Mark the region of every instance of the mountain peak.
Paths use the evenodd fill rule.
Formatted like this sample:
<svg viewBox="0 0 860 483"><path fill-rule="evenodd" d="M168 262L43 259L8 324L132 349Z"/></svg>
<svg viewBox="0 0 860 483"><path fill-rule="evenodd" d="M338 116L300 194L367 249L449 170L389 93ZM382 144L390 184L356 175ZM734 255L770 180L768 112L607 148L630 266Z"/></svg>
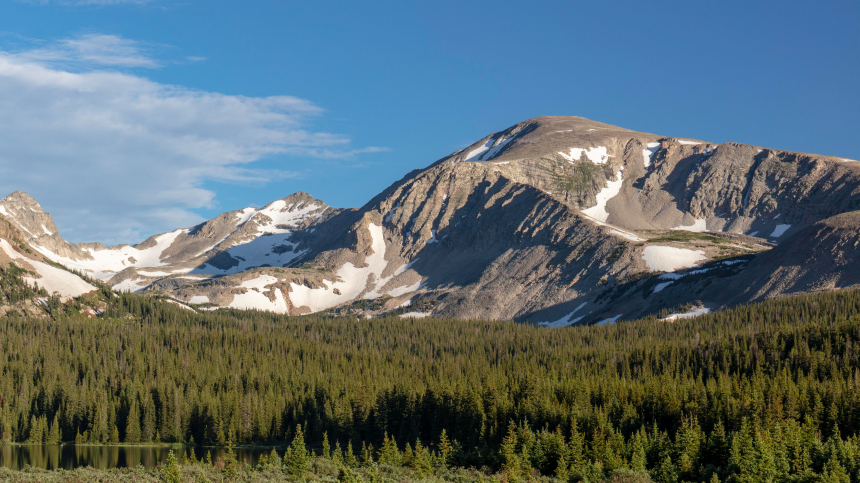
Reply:
<svg viewBox="0 0 860 483"><path fill-rule="evenodd" d="M567 152L571 147L582 148L626 142L633 138L639 138L646 142L653 142L661 137L652 134L638 132L576 116L540 116L523 121L498 132L493 133L482 138L468 147L438 161L434 165L450 162L477 162L502 160L507 161L519 159L553 156L560 152Z"/></svg>
<svg viewBox="0 0 860 483"><path fill-rule="evenodd" d="M23 209L40 213L44 211L41 206L34 198L24 191L19 190L10 194L1 200L0 199L0 204L7 208L12 208L16 211Z"/></svg>
<svg viewBox="0 0 860 483"><path fill-rule="evenodd" d="M38 238L46 236L51 236L57 233L57 228L50 214L44 212L41 206L35 199L25 192L18 190L0 200L0 212L8 219L13 222L24 232L33 238Z"/></svg>

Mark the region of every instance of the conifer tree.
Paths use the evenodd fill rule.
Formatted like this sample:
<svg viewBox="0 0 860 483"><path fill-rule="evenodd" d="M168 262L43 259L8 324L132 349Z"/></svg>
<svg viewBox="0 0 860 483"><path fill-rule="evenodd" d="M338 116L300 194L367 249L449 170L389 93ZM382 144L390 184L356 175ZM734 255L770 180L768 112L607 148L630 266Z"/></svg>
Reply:
<svg viewBox="0 0 860 483"><path fill-rule="evenodd" d="M568 464L563 455L561 455L558 460L555 473L555 477L563 482L567 482L569 479L569 469Z"/></svg>
<svg viewBox="0 0 860 483"><path fill-rule="evenodd" d="M330 444L328 438L328 433L324 431L323 435L322 448L322 457L325 459L331 459L331 455Z"/></svg>
<svg viewBox="0 0 860 483"><path fill-rule="evenodd" d="M335 464L339 466L344 464L345 457L344 456L344 452L338 440L335 444L335 449L332 453L332 460Z"/></svg>
<svg viewBox="0 0 860 483"><path fill-rule="evenodd" d="M168 454L167 460L165 464L161 469L161 478L164 483L182 483L180 467L175 457L173 450L171 449Z"/></svg>
<svg viewBox="0 0 860 483"><path fill-rule="evenodd" d="M571 419L570 440L569 438L567 453L569 457L569 467L571 472L581 472L583 469L585 464L584 451L585 442L584 437L578 430L576 419Z"/></svg>
<svg viewBox="0 0 860 483"><path fill-rule="evenodd" d="M656 483L676 483L678 480L677 469L672 460L670 455L666 454L654 470L651 471L652 477Z"/></svg>
<svg viewBox="0 0 860 483"><path fill-rule="evenodd" d="M432 472L432 467L428 450L421 444L420 440L416 439L415 448L412 459L410 463L411 468L412 468L420 478L428 475Z"/></svg>
<svg viewBox="0 0 860 483"><path fill-rule="evenodd" d="M502 443L500 451L500 456L502 460L502 469L508 474L511 481L517 481L522 471L522 464L520 456L517 453L517 446L518 444L517 429L515 424L512 420L509 425L508 433Z"/></svg>
<svg viewBox="0 0 860 483"><path fill-rule="evenodd" d="M233 478L237 476L240 468L239 462L237 460L233 448L232 437L227 443L227 452L224 457L224 467L222 471L223 475L228 478Z"/></svg>
<svg viewBox="0 0 860 483"><path fill-rule="evenodd" d="M352 446L352 442L350 440L347 445L347 448L344 455L344 461L349 467L354 468L358 468L359 464Z"/></svg>
<svg viewBox="0 0 860 483"><path fill-rule="evenodd" d="M125 443L137 443L141 441L140 419L137 398L133 396L128 415L125 436Z"/></svg>
<svg viewBox="0 0 860 483"><path fill-rule="evenodd" d="M643 442L643 436L639 433L633 435L633 444L630 465L633 471L641 472L646 470L647 464L646 454Z"/></svg>
<svg viewBox="0 0 860 483"><path fill-rule="evenodd" d="M55 415L50 425L49 431L46 440L47 444L57 444L61 442L61 433L58 420L58 415Z"/></svg>
<svg viewBox="0 0 860 483"><path fill-rule="evenodd" d="M291 475L301 478L309 471L310 462L307 450L305 446L304 437L301 426L299 424L296 429L296 433L288 451L285 455L284 460L284 467L286 472Z"/></svg>
<svg viewBox="0 0 860 483"><path fill-rule="evenodd" d="M449 462L451 458L453 451L453 446L449 440L445 429L442 429L439 439L439 458L440 466L446 467ZM396 451L396 445L395 448Z"/></svg>

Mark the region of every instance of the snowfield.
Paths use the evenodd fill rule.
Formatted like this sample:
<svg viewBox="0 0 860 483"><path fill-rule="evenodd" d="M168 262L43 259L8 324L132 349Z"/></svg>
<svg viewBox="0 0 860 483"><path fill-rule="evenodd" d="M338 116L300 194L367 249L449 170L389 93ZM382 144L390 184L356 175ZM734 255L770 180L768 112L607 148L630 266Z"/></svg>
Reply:
<svg viewBox="0 0 860 483"><path fill-rule="evenodd" d="M672 228L672 230L679 230L695 232L702 232L707 231L707 221L704 219L696 219L693 225L682 225Z"/></svg>
<svg viewBox="0 0 860 483"><path fill-rule="evenodd" d="M540 322L536 325L543 326L553 328L561 327L565 327L574 324L580 320L585 316L581 316L571 320L570 319L573 315L585 306L588 302L583 302L571 312L565 315L559 319L555 321L549 322Z"/></svg>
<svg viewBox="0 0 860 483"><path fill-rule="evenodd" d="M790 224L780 224L775 227L775 228L771 234L770 237L775 238L781 237L791 226Z"/></svg>
<svg viewBox="0 0 860 483"><path fill-rule="evenodd" d="M420 281L410 285L397 287L387 291L386 294L392 297L396 297L412 292L417 291L420 287L422 283Z"/></svg>
<svg viewBox="0 0 860 483"><path fill-rule="evenodd" d="M12 246L4 239L0 239L0 247L8 256L14 260L19 260L27 263L33 267L40 278L35 278L27 276L22 277L25 282L33 286L37 285L45 289L50 295L55 292L59 293L61 301L65 302L72 298L88 293L97 289L97 288L74 274L65 270L57 268L42 262L26 258L16 252Z"/></svg>
<svg viewBox="0 0 860 483"><path fill-rule="evenodd" d="M663 282L656 285L652 293L657 293L673 283L675 283L672 281L668 281L670 282Z"/></svg>
<svg viewBox="0 0 860 483"><path fill-rule="evenodd" d="M180 234L189 232L185 229L180 229L160 235L155 238L155 245L145 249L138 249L132 246L123 246L116 248L107 248L98 250L91 248L84 249L94 258L87 260L74 260L60 256L41 246L35 246L36 250L51 260L67 267L91 274L96 279L107 281L119 272L128 267L149 268L163 266L162 253L169 248Z"/></svg>
<svg viewBox="0 0 860 483"><path fill-rule="evenodd" d="M113 291L122 292L136 292L140 291L149 285L150 285L150 282L144 279L126 279L121 282L116 284L111 287Z"/></svg>
<svg viewBox="0 0 860 483"><path fill-rule="evenodd" d="M700 261L707 259L703 250L694 250L665 246L648 246L643 249L642 257L651 271L664 271L671 272L683 268L694 266Z"/></svg>
<svg viewBox="0 0 860 483"><path fill-rule="evenodd" d="M398 317L403 318L425 318L430 316L432 314L429 312L410 312L402 314Z"/></svg>
<svg viewBox="0 0 860 483"><path fill-rule="evenodd" d="M484 161L489 160L496 156L506 145L516 137L520 133L515 133L507 138L501 138L495 139L491 137L481 146L469 152L463 161Z"/></svg>
<svg viewBox="0 0 860 483"><path fill-rule="evenodd" d="M646 168L650 166L652 162L654 154L660 149L661 143L659 142L653 142L651 143L647 143L647 148L642 150L644 160L644 164Z"/></svg>
<svg viewBox="0 0 860 483"><path fill-rule="evenodd" d="M227 307L231 308L246 309L253 309L269 311L277 313L285 313L288 311L286 302L280 289L267 289L266 287L278 282L278 278L268 275L262 275L254 279L242 282L239 288L245 288L246 292L242 294L236 294L231 302ZM264 293L274 291L275 301L271 301Z"/></svg>
<svg viewBox="0 0 860 483"><path fill-rule="evenodd" d="M585 153L587 159L596 164L605 164L609 158L614 156L609 155L606 146L597 146L599 147L579 148L573 147L569 149L569 153L558 152L562 157L572 163L580 160L583 153Z"/></svg>
<svg viewBox="0 0 860 483"><path fill-rule="evenodd" d="M633 234L616 228L608 230L613 234L620 236L631 241L638 242L644 241L646 240Z"/></svg>
<svg viewBox="0 0 860 483"><path fill-rule="evenodd" d="M229 235L200 254L205 253L217 247L224 251L239 264L226 269L221 269L209 264L205 264L190 271L193 274L224 275L238 273L254 267L265 266L281 267L303 255L307 251L298 251L295 244L289 241L292 228L298 225L307 218L321 216L326 210L316 213L323 206L316 204L310 204L300 209L293 205L288 206L285 200L277 200L259 210L248 207L237 214L239 224L254 223L256 227L256 233L247 241L232 244L228 247L220 246Z"/></svg>
<svg viewBox="0 0 860 483"><path fill-rule="evenodd" d="M616 175L616 181L607 181L607 187L603 188L596 196L597 204L593 207L581 211L587 215L601 222L606 223L609 215L608 211L606 209L607 202L619 193L623 184L622 171L620 169Z"/></svg>
<svg viewBox="0 0 860 483"><path fill-rule="evenodd" d="M596 323L595 325L597 326L608 325L606 324L611 325L624 314L618 314L616 316L602 320Z"/></svg>
<svg viewBox="0 0 860 483"><path fill-rule="evenodd" d="M677 313L671 314L664 318L658 320L665 321L670 321L680 319L684 319L691 318L710 313L710 309L703 307L698 308L682 313Z"/></svg>
<svg viewBox="0 0 860 483"><path fill-rule="evenodd" d="M385 242L382 227L374 224L369 224L368 229L372 239L371 246L373 253L365 258L366 267L359 268L351 263L346 263L337 271L338 281L323 280L323 288L312 288L294 283L290 284L291 291L288 295L291 302L294 307L306 306L313 312L321 311L356 298L366 289L370 275L374 275L377 280L383 280L381 274L385 269L388 263L385 259ZM334 293L335 288L341 293Z"/></svg>

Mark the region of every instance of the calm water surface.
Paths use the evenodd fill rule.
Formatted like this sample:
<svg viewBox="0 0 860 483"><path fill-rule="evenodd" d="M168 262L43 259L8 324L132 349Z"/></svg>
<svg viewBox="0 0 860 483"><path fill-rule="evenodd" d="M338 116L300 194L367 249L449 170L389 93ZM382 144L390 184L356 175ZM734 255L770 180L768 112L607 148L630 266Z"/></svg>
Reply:
<svg viewBox="0 0 860 483"><path fill-rule="evenodd" d="M46 445L2 444L0 448L0 466L18 470L28 466L43 469L71 469L88 466L100 469L106 469L120 467L132 467L140 464L149 469L167 460L168 452L172 449L179 460L183 451L190 453L191 448L156 446L112 446ZM234 448L237 460L255 465L260 456L271 452L271 448ZM211 451L212 461L226 453L226 448L193 447L198 459L203 459L207 452ZM283 455L283 451L278 450L279 455Z"/></svg>

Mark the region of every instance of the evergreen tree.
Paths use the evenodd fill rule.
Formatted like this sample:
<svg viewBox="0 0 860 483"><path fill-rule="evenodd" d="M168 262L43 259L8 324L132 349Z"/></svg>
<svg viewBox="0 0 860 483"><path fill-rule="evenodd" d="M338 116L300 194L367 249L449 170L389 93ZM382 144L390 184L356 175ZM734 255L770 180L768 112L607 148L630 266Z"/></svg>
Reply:
<svg viewBox="0 0 860 483"><path fill-rule="evenodd" d="M667 454L652 472L651 470L651 475L656 483L676 483L678 479L677 469L670 456Z"/></svg>
<svg viewBox="0 0 860 483"><path fill-rule="evenodd" d="M284 469L289 474L302 479L309 470L310 462L307 450L305 446L304 437L300 424L296 429L296 433L288 451L285 455L284 462Z"/></svg>
<svg viewBox="0 0 860 483"><path fill-rule="evenodd" d="M643 442L643 436L639 433L633 435L632 448L632 452L630 464L632 470L639 472L645 471L647 468L647 462L645 448Z"/></svg>
<svg viewBox="0 0 860 483"><path fill-rule="evenodd" d="M410 463L411 467L419 477L424 477L430 474L432 470L432 467L429 454L426 448L421 444L420 440L416 440L414 453Z"/></svg>
<svg viewBox="0 0 860 483"><path fill-rule="evenodd" d="M322 457L325 459L331 459L331 454L330 445L327 432L324 431L322 441Z"/></svg>
<svg viewBox="0 0 860 483"><path fill-rule="evenodd" d="M561 455L558 460L555 473L555 477L563 482L567 482L569 479L569 471L568 464L563 455Z"/></svg>
<svg viewBox="0 0 860 483"><path fill-rule="evenodd" d="M389 438L387 431L384 435L383 443L378 456L378 463L392 466L399 466L401 463L401 455L393 438Z"/></svg>
<svg viewBox="0 0 860 483"><path fill-rule="evenodd" d="M359 466L358 461L356 457L352 446L352 442L349 440L344 456L344 460L345 464L351 468L355 468Z"/></svg>
<svg viewBox="0 0 860 483"><path fill-rule="evenodd" d="M141 441L140 419L137 398L133 396L128 414L125 435L125 443L137 443Z"/></svg>
<svg viewBox="0 0 860 483"><path fill-rule="evenodd" d="M224 466L222 471L223 475L227 478L234 478L238 475L240 468L239 462L237 460L233 448L232 440L228 440L227 445L227 451L224 457Z"/></svg>
<svg viewBox="0 0 860 483"><path fill-rule="evenodd" d="M61 442L62 438L58 420L56 413L50 425L49 431L46 440L47 444L57 444Z"/></svg>
<svg viewBox="0 0 860 483"><path fill-rule="evenodd" d="M173 450L170 450L167 458L166 464L161 468L161 478L164 483L182 483L180 467L175 457Z"/></svg>
<svg viewBox="0 0 860 483"><path fill-rule="evenodd" d="M451 459L453 451L453 446L449 440L445 429L442 429L439 438L439 460L440 466L446 466ZM396 451L396 445L395 448Z"/></svg>

